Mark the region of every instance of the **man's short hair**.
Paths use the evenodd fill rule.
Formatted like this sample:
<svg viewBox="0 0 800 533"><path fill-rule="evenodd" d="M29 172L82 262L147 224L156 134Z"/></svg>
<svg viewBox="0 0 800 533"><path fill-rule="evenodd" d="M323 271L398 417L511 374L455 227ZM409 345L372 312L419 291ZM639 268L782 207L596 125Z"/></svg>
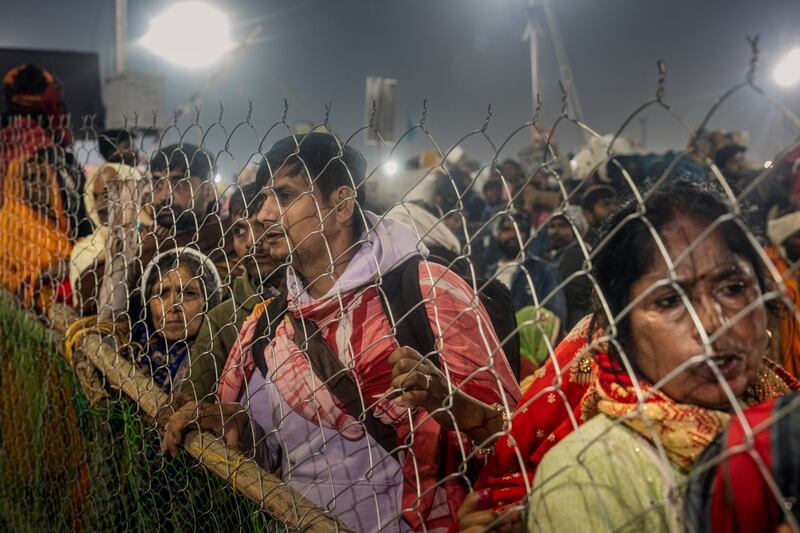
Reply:
<svg viewBox="0 0 800 533"><path fill-rule="evenodd" d="M523 168L520 164L520 163L513 159L509 158L507 158L501 163L500 167L505 166L510 166L514 168L517 172L524 175L525 173Z"/></svg>
<svg viewBox="0 0 800 533"><path fill-rule="evenodd" d="M588 188L581 199L580 205L583 210L591 212L596 204L602 200L611 199L615 199L617 195L615 191L612 187L605 185L598 185Z"/></svg>
<svg viewBox="0 0 800 533"><path fill-rule="evenodd" d="M204 181L211 181L214 168L214 157L204 149L192 144L178 144L165 147L155 152L150 161L150 172L171 173L177 171L189 177L196 177Z"/></svg>
<svg viewBox="0 0 800 533"><path fill-rule="evenodd" d="M484 184L482 190L485 193L491 190L502 191L503 185L501 181L497 179L488 179Z"/></svg>
<svg viewBox="0 0 800 533"><path fill-rule="evenodd" d="M498 220L496 226L496 231L498 232L504 229L516 226L519 232L522 236L529 237L531 229L531 218L527 213L520 211L511 211L513 212L504 213Z"/></svg>
<svg viewBox="0 0 800 533"><path fill-rule="evenodd" d="M127 142L132 143L136 136L127 130L115 129L110 129L103 132L97 137L98 149L103 159L107 161L116 154L119 152L118 147L120 143Z"/></svg>
<svg viewBox="0 0 800 533"><path fill-rule="evenodd" d="M261 192L262 188L258 183L252 182L233 189L229 204L229 212L232 220L243 217L248 218L256 213L260 207L262 198Z"/></svg>
<svg viewBox="0 0 800 533"><path fill-rule="evenodd" d="M272 146L259 166L255 182L263 188L276 173L286 171L293 175L304 173L325 198L338 188L344 186L353 188L356 202L359 208L363 208L366 200L365 184L367 163L361 152L349 145L341 145L335 136L320 132L289 136L278 141ZM363 226L360 213L354 213L354 227L358 234Z"/></svg>
<svg viewBox="0 0 800 533"><path fill-rule="evenodd" d="M740 153L746 152L747 148L738 144L729 144L724 146L718 150L714 158L716 166L721 169L730 161Z"/></svg>

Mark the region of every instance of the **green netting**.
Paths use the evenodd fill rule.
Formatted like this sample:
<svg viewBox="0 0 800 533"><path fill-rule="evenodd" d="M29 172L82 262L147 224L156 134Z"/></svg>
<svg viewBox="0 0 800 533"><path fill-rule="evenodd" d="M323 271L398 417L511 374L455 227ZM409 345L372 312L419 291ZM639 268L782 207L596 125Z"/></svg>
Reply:
<svg viewBox="0 0 800 533"><path fill-rule="evenodd" d="M24 313L16 302L0 299L0 521L1 531L274 531L286 529L259 511L256 504L235 494L229 486L186 454L172 460L159 452L158 433L153 422L142 416L136 403L118 395L97 406L89 406L69 366L59 353L48 331L39 323Z"/></svg>

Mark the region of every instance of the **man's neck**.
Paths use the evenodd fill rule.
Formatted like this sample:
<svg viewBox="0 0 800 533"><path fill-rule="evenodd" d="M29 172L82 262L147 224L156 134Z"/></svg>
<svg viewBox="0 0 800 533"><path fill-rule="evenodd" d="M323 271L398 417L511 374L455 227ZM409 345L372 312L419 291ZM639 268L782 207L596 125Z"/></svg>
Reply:
<svg viewBox="0 0 800 533"><path fill-rule="evenodd" d="M317 299L324 296L330 291L346 269L359 247L355 240L349 238L340 242L330 242L330 257L326 254L320 254L319 259L312 264L297 264L296 269L304 279L305 287L311 297Z"/></svg>

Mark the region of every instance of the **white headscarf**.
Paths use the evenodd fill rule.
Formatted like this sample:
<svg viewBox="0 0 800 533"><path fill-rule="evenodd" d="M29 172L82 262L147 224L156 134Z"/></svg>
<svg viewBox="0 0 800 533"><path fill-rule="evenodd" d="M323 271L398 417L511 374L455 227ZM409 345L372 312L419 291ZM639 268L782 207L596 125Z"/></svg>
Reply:
<svg viewBox="0 0 800 533"><path fill-rule="evenodd" d="M437 246L457 254L461 254L461 244L456 235L444 224L442 219L437 217L421 206L413 202L401 202L388 211L386 218L395 220L404 224L414 230L418 239L428 246Z"/></svg>
<svg viewBox="0 0 800 533"><path fill-rule="evenodd" d="M113 170L116 176L120 176L126 179L132 179L138 182L142 179L141 174L134 168L124 164L114 163L106 163L98 168L85 183L83 193L83 201L87 215L91 220L94 226L94 233L78 240L73 247L71 254L68 274L71 286L75 291L78 278L86 270L105 258L105 248L108 235L108 228L101 221L95 207L93 192L94 184L104 171Z"/></svg>
<svg viewBox="0 0 800 533"><path fill-rule="evenodd" d="M161 260L169 256L174 256L180 266L181 259L189 257L195 261L195 267L199 267L199 272L193 272L192 276L196 275L204 287L207 311L216 306L222 298L221 288L223 287L221 278L215 265L210 258L196 249L188 246L175 248L161 253L155 256L146 267L140 281L140 295L145 308L149 299L148 290L153 287L147 287L154 270ZM160 272L160 276L166 275L167 272Z"/></svg>

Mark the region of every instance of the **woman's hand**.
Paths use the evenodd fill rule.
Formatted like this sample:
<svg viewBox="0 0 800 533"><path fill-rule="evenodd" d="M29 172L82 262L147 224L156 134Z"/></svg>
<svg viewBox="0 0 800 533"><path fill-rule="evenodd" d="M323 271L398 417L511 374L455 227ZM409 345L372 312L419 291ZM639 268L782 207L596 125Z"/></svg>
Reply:
<svg viewBox="0 0 800 533"><path fill-rule="evenodd" d="M238 449L241 441L241 437L250 422L249 416L244 406L238 403L214 404L202 402L188 401L170 416L163 431L161 446L162 452L168 453L173 457L177 456L179 447L183 440L185 429L191 424L196 424L196 429L208 431L223 437L228 446Z"/></svg>
<svg viewBox="0 0 800 533"><path fill-rule="evenodd" d="M456 387L449 388L446 376L429 360L410 347L400 347L390 355L388 362L393 367L391 385L400 394L395 401L402 407L420 407L431 413L435 420L444 428L464 432L475 442L482 443L503 431L503 416L498 409L469 396Z"/></svg>
<svg viewBox="0 0 800 533"><path fill-rule="evenodd" d="M519 512L504 513L501 511L492 509L493 505L492 489L485 489L481 491L469 493L457 512L458 528L459 533L480 533L486 531L494 531L506 533L520 533L526 531Z"/></svg>

